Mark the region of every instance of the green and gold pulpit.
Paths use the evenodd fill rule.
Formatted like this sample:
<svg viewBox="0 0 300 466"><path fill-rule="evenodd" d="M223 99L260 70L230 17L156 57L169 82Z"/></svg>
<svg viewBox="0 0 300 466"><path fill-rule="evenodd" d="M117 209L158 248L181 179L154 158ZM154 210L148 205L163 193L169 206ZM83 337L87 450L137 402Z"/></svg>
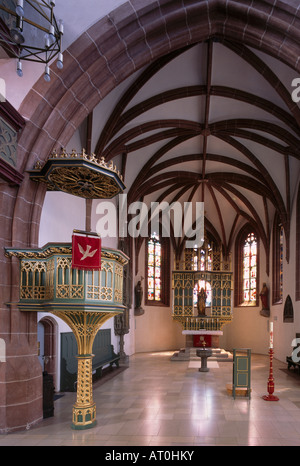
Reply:
<svg viewBox="0 0 300 466"><path fill-rule="evenodd" d="M72 245L68 243L50 243L39 249L20 249L6 248L6 255L10 257L17 257L20 262L20 299L18 306L21 311L32 312L49 312L57 316L67 323L72 330L76 338L78 350L77 400L73 407L73 415L72 428L77 429L86 429L94 426L96 422L96 406L93 400L92 387L92 350L94 339L100 327L110 318L124 312L125 308L123 304L123 268L128 262L128 258L123 252L114 249L102 248L101 255L101 270L81 270L72 268Z"/></svg>

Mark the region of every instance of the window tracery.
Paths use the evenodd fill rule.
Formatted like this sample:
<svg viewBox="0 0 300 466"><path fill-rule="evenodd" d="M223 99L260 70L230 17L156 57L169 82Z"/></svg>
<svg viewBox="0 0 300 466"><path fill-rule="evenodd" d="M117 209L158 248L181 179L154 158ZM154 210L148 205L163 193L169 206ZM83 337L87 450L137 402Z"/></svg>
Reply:
<svg viewBox="0 0 300 466"><path fill-rule="evenodd" d="M257 239L255 234L252 232L247 235L247 236L244 242L243 249L243 304L256 304L257 296Z"/></svg>
<svg viewBox="0 0 300 466"><path fill-rule="evenodd" d="M158 233L153 233L148 239L146 243L146 282L145 286L146 290L145 296L146 304L161 305L169 305L170 297L170 269L169 246L168 238L162 237Z"/></svg>
<svg viewBox="0 0 300 466"><path fill-rule="evenodd" d="M161 301L161 269L162 253L162 249L159 236L157 234L153 234L148 240L148 264L147 277L148 301Z"/></svg>
<svg viewBox="0 0 300 466"><path fill-rule="evenodd" d="M257 233L250 224L246 224L240 231L236 238L235 247L235 273L234 302L235 306L257 306L259 303L259 295L258 291L259 287L259 237Z"/></svg>

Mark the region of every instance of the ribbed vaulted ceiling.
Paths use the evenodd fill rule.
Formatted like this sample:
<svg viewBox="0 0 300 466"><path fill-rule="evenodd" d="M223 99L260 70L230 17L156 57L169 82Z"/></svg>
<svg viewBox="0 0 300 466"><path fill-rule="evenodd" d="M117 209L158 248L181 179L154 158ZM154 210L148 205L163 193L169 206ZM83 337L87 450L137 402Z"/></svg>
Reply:
<svg viewBox="0 0 300 466"><path fill-rule="evenodd" d="M289 214L299 168L300 111L291 99L293 71L275 59L247 47L240 43L209 40L202 43L187 47L160 58L136 74L114 91L105 107L106 122L100 132L94 129L95 153L109 160L114 159L122 169L127 187L128 201L163 201L174 202L203 201L205 210L205 225L223 245L225 253L230 252L235 233L246 222L253 223L268 254L270 230L276 210L284 227L287 241L289 237ZM183 238L172 238L175 250L179 255L184 245Z"/></svg>
<svg viewBox="0 0 300 466"><path fill-rule="evenodd" d="M292 83L299 69L299 9L296 0L255 0L251 1L223 0L134 0L113 2L120 7L100 19L100 9L92 13L80 2L76 17L80 26L82 17L86 20L73 37L67 1L57 11L66 22L66 40L69 45L64 52L64 68L58 72L53 64L51 71L51 83L45 83L42 76L28 92L18 110L27 121L18 146L18 169L22 173L32 169L36 161L44 162L56 147L78 148L78 142L90 152L115 162L124 175L129 202L136 201L203 201L205 206L205 225L222 244L225 252L231 251L236 233L245 222L251 222L258 231L269 261L270 232L276 210L284 227L288 257L289 247L290 213L299 176L299 108L292 100ZM16 222L25 215L28 232L26 244L36 243L41 208L45 194L43 187L36 187L26 176L17 194L14 216ZM171 238L178 256L184 245L184 238ZM86 118L88 122L88 138L80 137ZM23 199L35 205L32 211L23 210ZM13 241L20 237L19 229L15 227Z"/></svg>

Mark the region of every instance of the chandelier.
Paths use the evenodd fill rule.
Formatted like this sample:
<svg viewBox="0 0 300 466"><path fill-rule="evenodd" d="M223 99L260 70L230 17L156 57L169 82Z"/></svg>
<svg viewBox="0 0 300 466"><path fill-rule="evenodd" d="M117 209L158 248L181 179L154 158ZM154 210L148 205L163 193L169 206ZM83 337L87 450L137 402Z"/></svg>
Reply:
<svg viewBox="0 0 300 466"><path fill-rule="evenodd" d="M22 65L22 61L26 60L45 64L44 80L50 81L50 72L49 63L57 56L57 68L63 69L62 41L63 29L63 25L62 21L57 21L54 14L55 0L2 0L0 6L0 44L9 56L17 58L17 74L21 77L23 74Z"/></svg>

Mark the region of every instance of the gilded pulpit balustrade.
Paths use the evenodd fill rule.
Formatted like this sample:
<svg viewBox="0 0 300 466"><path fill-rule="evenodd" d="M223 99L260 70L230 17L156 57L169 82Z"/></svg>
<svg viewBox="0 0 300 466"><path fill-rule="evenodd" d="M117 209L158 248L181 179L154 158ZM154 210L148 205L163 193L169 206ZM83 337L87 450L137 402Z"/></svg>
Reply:
<svg viewBox="0 0 300 466"><path fill-rule="evenodd" d="M84 275L82 270L72 269L71 264L71 257L57 257L56 262L56 297L59 299L84 299L84 284L83 286ZM54 274L55 268L50 272Z"/></svg>
<svg viewBox="0 0 300 466"><path fill-rule="evenodd" d="M113 297L113 268L111 264L103 260L101 267L101 271L92 271L87 277L87 299L93 299L107 301L112 301Z"/></svg>
<svg viewBox="0 0 300 466"><path fill-rule="evenodd" d="M18 253L11 250L10 254L21 258L20 266L21 270L20 283L20 300L25 302L32 300L37 301L52 300L73 301L71 300L88 301L99 301L113 303L122 303L123 291L123 264L118 262L120 259L118 255L114 256L113 250L103 250L102 255L101 270L91 270L85 271L72 268L71 248L67 250L65 249L63 255L59 247L48 245L53 252L54 256L48 258L46 251L42 250L37 252L38 260L24 250Z"/></svg>
<svg viewBox="0 0 300 466"><path fill-rule="evenodd" d="M47 263L43 261L25 261L21 266L21 284L20 295L21 299L35 299L33 300L45 299L46 293L46 285L45 287L46 279Z"/></svg>

